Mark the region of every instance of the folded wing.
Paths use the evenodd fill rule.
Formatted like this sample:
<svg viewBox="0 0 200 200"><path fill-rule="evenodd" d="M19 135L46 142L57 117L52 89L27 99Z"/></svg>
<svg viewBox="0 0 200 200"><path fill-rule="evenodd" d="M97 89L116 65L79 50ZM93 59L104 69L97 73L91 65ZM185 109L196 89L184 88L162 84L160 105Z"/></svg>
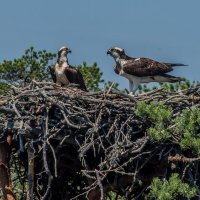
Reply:
<svg viewBox="0 0 200 200"><path fill-rule="evenodd" d="M72 66L71 66L67 68L66 68L64 73L65 73L66 76L70 83L73 83L78 84L80 89L87 90L85 84L83 77L80 71L76 68Z"/></svg>
<svg viewBox="0 0 200 200"><path fill-rule="evenodd" d="M56 76L55 69L55 65L52 65L48 67L52 78L54 82L55 84L56 82Z"/></svg>
<svg viewBox="0 0 200 200"><path fill-rule="evenodd" d="M123 71L126 73L136 76L140 77L147 76L153 76L160 75L164 74L173 70L172 66L162 63L146 58L139 58L141 59L136 59L128 60L123 66Z"/></svg>

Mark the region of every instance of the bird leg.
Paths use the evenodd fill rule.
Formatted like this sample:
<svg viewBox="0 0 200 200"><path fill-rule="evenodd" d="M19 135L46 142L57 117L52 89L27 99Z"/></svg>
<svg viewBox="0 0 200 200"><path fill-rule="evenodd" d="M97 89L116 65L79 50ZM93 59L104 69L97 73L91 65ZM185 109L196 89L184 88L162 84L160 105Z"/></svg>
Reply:
<svg viewBox="0 0 200 200"><path fill-rule="evenodd" d="M129 79L129 85L130 91L129 95L134 96L135 96L135 92L137 91L139 85L139 81L138 80L130 81Z"/></svg>
<svg viewBox="0 0 200 200"><path fill-rule="evenodd" d="M133 90L133 81L129 80L129 95L133 96L134 95Z"/></svg>

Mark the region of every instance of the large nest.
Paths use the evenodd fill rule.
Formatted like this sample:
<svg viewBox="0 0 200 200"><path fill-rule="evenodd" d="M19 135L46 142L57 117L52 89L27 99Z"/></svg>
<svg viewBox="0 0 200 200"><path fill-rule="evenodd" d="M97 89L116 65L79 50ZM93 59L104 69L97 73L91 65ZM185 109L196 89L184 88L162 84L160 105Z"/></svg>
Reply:
<svg viewBox="0 0 200 200"><path fill-rule="evenodd" d="M177 171L181 174L183 179L191 179L191 174L186 175L189 167L196 171L195 179L198 180L199 174L198 166L190 164L200 159L198 158L192 158L192 152L182 151L176 137L173 139L157 142L152 140L147 133L147 130L154 125L148 118L143 118L136 113L138 102L155 103L162 102L166 105L172 107L173 113L172 119L181 114L183 109L190 108L200 104L199 86L177 92L167 92L161 89L158 89L145 94L134 97L121 93L112 92L111 88L105 92L99 92L93 93L80 91L75 87L62 88L52 83L39 83L34 81L29 86L18 88L13 88L13 93L5 96L1 96L0 103L0 127L3 138L10 136L13 138L12 147L12 174L14 171L14 178L13 183L18 190L14 192L22 198L35 199L104 199L109 191L113 191L118 195L124 195L127 199L140 198L146 192L153 178L157 176L166 177L173 171ZM178 163L175 167L171 167L171 162Z"/></svg>

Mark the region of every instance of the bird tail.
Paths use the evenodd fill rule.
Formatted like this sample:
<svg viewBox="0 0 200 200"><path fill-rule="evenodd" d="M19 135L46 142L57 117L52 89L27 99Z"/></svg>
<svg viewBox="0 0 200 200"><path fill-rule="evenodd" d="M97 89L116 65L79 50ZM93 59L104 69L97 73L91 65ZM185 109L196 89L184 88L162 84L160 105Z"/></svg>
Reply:
<svg viewBox="0 0 200 200"><path fill-rule="evenodd" d="M187 80L186 79L182 77L176 77L168 74L164 74L162 75L163 81L164 81L173 83L183 81Z"/></svg>
<svg viewBox="0 0 200 200"><path fill-rule="evenodd" d="M181 63L165 63L163 64L168 65L172 67L181 66L189 66Z"/></svg>

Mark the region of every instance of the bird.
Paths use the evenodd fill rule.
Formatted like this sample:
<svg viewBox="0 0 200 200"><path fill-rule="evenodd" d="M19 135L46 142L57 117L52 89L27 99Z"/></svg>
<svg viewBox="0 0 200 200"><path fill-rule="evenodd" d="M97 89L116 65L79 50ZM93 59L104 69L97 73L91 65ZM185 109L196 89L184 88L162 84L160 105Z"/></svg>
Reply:
<svg viewBox="0 0 200 200"><path fill-rule="evenodd" d="M58 56L56 64L54 65L49 66L49 71L54 82L59 85L65 87L72 83L73 84L77 84L80 89L87 91L87 89L85 83L85 82L81 73L76 67L70 65L68 61L67 54L70 53L71 53L71 49L64 46L60 48L58 52Z"/></svg>
<svg viewBox="0 0 200 200"><path fill-rule="evenodd" d="M110 48L107 52L107 55L109 55L113 57L116 63L115 67L114 68L115 73L128 79L129 81L129 95L135 95L136 92L138 88L141 83L157 82L161 83L162 82L168 82L172 83L177 82L184 81L185 79L181 77L177 77L167 74L168 72L173 71L173 67L180 66L188 66L180 63L166 63L160 62L147 58L142 57L136 58L130 57L126 54L124 49L119 47L112 47L114 48Z"/></svg>

